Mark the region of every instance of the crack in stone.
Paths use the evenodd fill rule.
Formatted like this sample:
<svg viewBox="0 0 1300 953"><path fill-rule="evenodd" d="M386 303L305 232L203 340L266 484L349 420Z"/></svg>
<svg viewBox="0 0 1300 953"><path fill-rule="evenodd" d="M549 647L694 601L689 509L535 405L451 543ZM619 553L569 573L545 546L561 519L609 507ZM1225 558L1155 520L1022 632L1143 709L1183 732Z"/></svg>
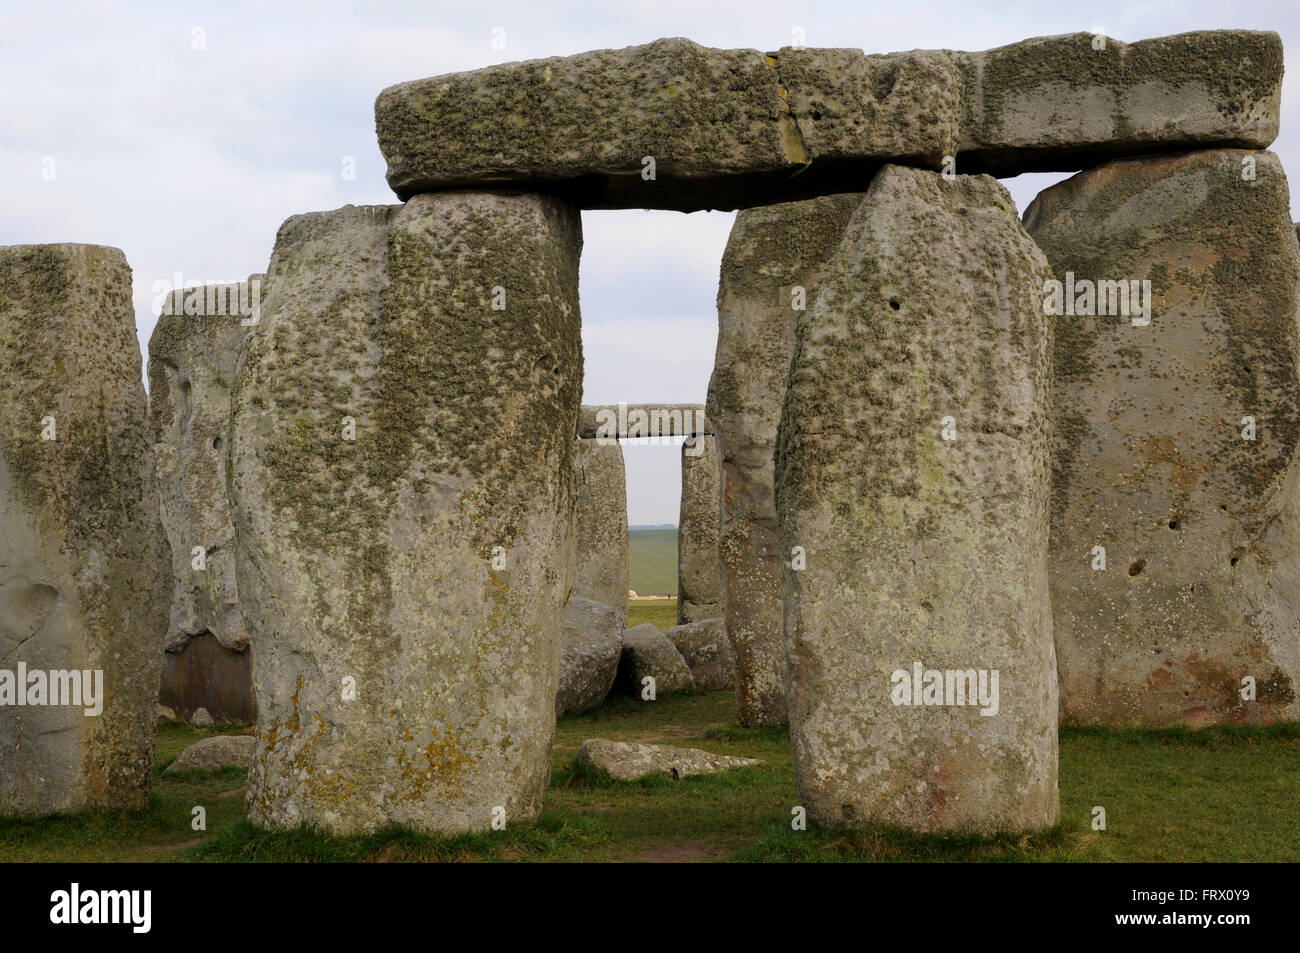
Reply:
<svg viewBox="0 0 1300 953"><path fill-rule="evenodd" d="M782 149L788 160L799 164L800 168L791 173L791 179L805 172L812 165L812 159L808 151L789 100L787 88L782 84L776 56L772 54L766 54L764 58L766 63L777 71L777 93L785 107L785 112L779 119Z"/></svg>

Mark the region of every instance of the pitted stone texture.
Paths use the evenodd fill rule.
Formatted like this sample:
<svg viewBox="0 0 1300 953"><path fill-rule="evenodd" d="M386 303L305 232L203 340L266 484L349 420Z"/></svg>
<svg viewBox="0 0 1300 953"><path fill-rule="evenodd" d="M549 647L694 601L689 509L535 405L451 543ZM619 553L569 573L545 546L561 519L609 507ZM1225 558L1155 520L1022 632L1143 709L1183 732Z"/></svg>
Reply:
<svg viewBox="0 0 1300 953"><path fill-rule="evenodd" d="M153 437L164 526L172 549L174 592L166 647L177 652L192 638L209 631L223 647L234 650L246 648L248 639L239 610L234 564L234 535L226 489L226 445L230 414L230 395L239 349L254 317L241 315L241 306L259 302L264 275L252 275L246 283L177 290L169 298L149 341L150 429ZM193 548L202 547L206 569L195 570Z"/></svg>
<svg viewBox="0 0 1300 953"><path fill-rule="evenodd" d="M801 175L816 174L818 166L836 169L863 163L863 159L892 160L939 170L944 156L955 154L962 113L963 78L958 61L960 54L934 50L868 55L857 49L821 49L787 46L773 55L783 90L787 90L790 112L813 167Z"/></svg>
<svg viewBox="0 0 1300 953"><path fill-rule="evenodd" d="M797 316L815 300L826 260L834 253L850 215L862 200L862 193L846 194L744 210L737 214L723 257L718 297L719 335L707 406L716 433L721 464L722 511L719 532L721 588L727 631L737 657L736 685L740 724L781 726L787 723L787 664L782 624L780 564L790 557L781 552L777 535L773 464L777 431L793 353Z"/></svg>
<svg viewBox="0 0 1300 953"><path fill-rule="evenodd" d="M986 52L914 51L871 56L854 49L784 48L775 53L707 48L677 37L640 46L500 65L399 84L382 91L376 102L376 126L390 185L401 198L446 188L512 186L563 194L583 208L729 209L852 191L887 161L940 170L945 156L957 156L958 171L1011 175L1031 170L1075 170L1115 156L1209 146L1265 147L1277 134L1282 55L1278 34L1243 31L1201 31L1130 44L1086 34L1032 39Z"/></svg>
<svg viewBox="0 0 1300 953"><path fill-rule="evenodd" d="M957 162L959 172L977 171L1004 177L1030 171L1075 171L1117 157L1218 146L1267 147L1278 135L1283 52L1280 36L1272 32L1227 30L1191 32L1129 43L1085 33L1031 39L980 53L955 54L965 80L964 113Z"/></svg>
<svg viewBox="0 0 1300 953"><path fill-rule="evenodd" d="M86 705L17 706L10 696L0 710L0 814L30 816L95 808L136 809L148 805L154 749L154 715L171 591L170 555L160 519L131 293L131 271L121 251L103 246L68 244L0 247L0 467L0 671L60 671L102 672L101 714L85 715Z"/></svg>
<svg viewBox="0 0 1300 953"><path fill-rule="evenodd" d="M1043 192L1026 212L1026 226L1047 254L1056 280L1151 280L1150 325L1134 326L1130 317L1056 316L1055 373L1056 432L1049 562L1064 722L1156 726L1300 718L1296 695L1300 666L1300 554L1300 345L1297 340L1297 284L1300 262L1284 172L1273 154L1213 149L1184 155L1115 162L1087 171ZM1257 699L1245 702L1240 695L1245 675L1255 678ZM1246 415L1257 420L1256 440L1241 439ZM1106 570L1093 571L1097 546L1105 548ZM1253 163L1255 178L1242 178Z"/></svg>
<svg viewBox="0 0 1300 953"><path fill-rule="evenodd" d="M281 227L270 267L262 321L247 341L233 398L231 481L241 602L255 653L258 741L248 794L249 819L269 829L312 824L343 834L400 822L425 831L449 833L489 828L496 805L517 821L537 815L548 778L561 645L562 610L573 575L574 451L582 374L578 303L579 214L555 198L466 192L419 196L402 207L350 207L291 218Z"/></svg>
<svg viewBox="0 0 1300 953"><path fill-rule="evenodd" d="M192 770L218 770L228 767L248 768L252 760L256 741L252 735L218 735L203 739L188 747L165 769L164 773Z"/></svg>
<svg viewBox="0 0 1300 953"><path fill-rule="evenodd" d="M623 637L623 618L615 608L572 595L565 606L563 620L563 636L559 685L556 701L556 716L582 713L597 707L604 702L614 684L621 656Z"/></svg>
<svg viewBox="0 0 1300 953"><path fill-rule="evenodd" d="M621 694L640 696L644 689L643 678L654 677L656 695L695 687L693 676L683 657L664 633L651 623L644 623L624 631L621 657L614 690Z"/></svg>
<svg viewBox="0 0 1300 953"><path fill-rule="evenodd" d="M686 440L682 445L681 486L678 533L678 625L723 616L719 558L720 488L720 468L716 439L710 435Z"/></svg>
<svg viewBox="0 0 1300 953"><path fill-rule="evenodd" d="M735 673L735 656L726 632L724 620L719 617L677 626L664 631L664 635L678 651L690 670L696 687L708 690L724 690L733 684Z"/></svg>
<svg viewBox="0 0 1300 953"><path fill-rule="evenodd" d="M756 50L713 50L679 37L639 46L508 64L399 84L384 90L376 101L376 125L381 149L388 163L388 183L401 198L446 186L534 182L570 192L583 207L665 207L685 210L726 206L727 197L715 195L730 177L776 183L808 163L772 62ZM655 159L652 179L644 157Z"/></svg>
<svg viewBox="0 0 1300 953"><path fill-rule="evenodd" d="M807 569L782 568L785 621L791 672L790 721L796 780L810 818L829 828L886 822L920 830L980 830L1045 827L1057 821L1057 688L1046 571L1049 332L1038 295L1047 274L1045 258L1021 228L1008 193L992 178L938 174L890 166L875 178L825 269L816 300L799 319L795 356L777 443L776 493L782 551L805 547ZM990 718L973 706L895 706L892 675L919 662L927 669L998 670L999 710ZM956 440L941 439L945 416L954 418Z"/></svg>
<svg viewBox="0 0 1300 953"><path fill-rule="evenodd" d="M586 739L579 749L579 763L585 767L603 772L616 780L633 781L652 775L663 775L674 779L764 764L761 760L714 754L701 749L611 741L604 739Z"/></svg>
<svg viewBox="0 0 1300 953"><path fill-rule="evenodd" d="M573 595L613 607L624 620L627 613L629 585L629 539L625 469L622 447L617 441L581 440L577 441L575 466L577 470L576 521L575 530L577 553Z"/></svg>

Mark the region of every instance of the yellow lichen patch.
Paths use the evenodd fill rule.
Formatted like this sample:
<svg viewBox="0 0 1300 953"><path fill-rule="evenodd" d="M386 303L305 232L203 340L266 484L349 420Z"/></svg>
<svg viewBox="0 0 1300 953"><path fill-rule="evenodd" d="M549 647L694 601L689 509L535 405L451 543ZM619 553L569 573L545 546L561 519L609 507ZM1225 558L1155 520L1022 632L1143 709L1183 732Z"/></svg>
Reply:
<svg viewBox="0 0 1300 953"><path fill-rule="evenodd" d="M806 165L811 161L798 130L795 120L788 114L781 116L781 138L783 151L790 161Z"/></svg>

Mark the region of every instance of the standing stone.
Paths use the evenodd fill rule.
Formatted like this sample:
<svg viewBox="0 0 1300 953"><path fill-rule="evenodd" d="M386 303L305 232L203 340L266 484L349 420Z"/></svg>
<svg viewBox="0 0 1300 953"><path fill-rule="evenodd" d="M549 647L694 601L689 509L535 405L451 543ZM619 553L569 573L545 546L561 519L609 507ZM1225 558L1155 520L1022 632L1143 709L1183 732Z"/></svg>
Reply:
<svg viewBox="0 0 1300 953"><path fill-rule="evenodd" d="M247 634L240 612L235 574L234 535L226 487L226 458L231 392L239 349L252 324L259 319L263 274L239 283L178 290L169 297L149 342L150 424L157 464L163 526L171 546L174 586L161 693L161 702L187 717L200 706L208 709L219 722L246 722L254 720Z"/></svg>
<svg viewBox="0 0 1300 953"><path fill-rule="evenodd" d="M417 196L402 207L351 207L293 217L279 230L261 322L247 341L233 397L231 471L239 592L255 655L258 742L249 781L249 819L268 829L315 824L339 835L398 823L439 834L488 829L499 806L510 823L536 816L549 776L564 604L573 578L574 450L582 375L578 298L580 221L576 208L542 196L452 192Z"/></svg>
<svg viewBox="0 0 1300 953"><path fill-rule="evenodd" d="M990 177L959 176L951 181L927 171L889 166L874 179L826 268L815 303L799 319L795 356L778 437L776 491L782 549L804 548L807 568L782 570L786 631L791 670L790 721L796 780L809 816L827 828L889 823L925 831L1043 828L1057 821L1057 689L1046 572L1049 336L1038 293L1047 275L1045 258L1021 228L1008 193Z"/></svg>
<svg viewBox="0 0 1300 953"><path fill-rule="evenodd" d="M170 594L170 559L160 520L131 290L131 271L121 251L96 245L68 244L0 248L0 474L0 815L29 816L94 808L135 809L148 806L154 749L154 717Z"/></svg>
<svg viewBox="0 0 1300 953"><path fill-rule="evenodd" d="M1296 719L1300 650L1300 343L1297 339L1297 283L1300 261L1284 171L1272 153L1219 150L1107 163L1042 192L1026 212L1026 226L1047 254L1055 281L1073 284L1069 312L1055 317L1055 442L1049 562L1064 722L1157 726ZM1254 681L1254 700L1244 698L1247 676Z"/></svg>
<svg viewBox="0 0 1300 953"><path fill-rule="evenodd" d="M256 709L252 686L251 663L251 649L234 650L226 647L210 632L195 636L185 641L179 651L165 651L163 659L162 685L160 696L183 721L199 708L209 708L218 720L227 723L248 723L255 720Z"/></svg>
<svg viewBox="0 0 1300 953"><path fill-rule="evenodd" d="M677 620L679 625L723 616L718 543L720 512L720 471L716 439L712 436L702 435L685 441L682 446L681 487L678 533L678 583Z"/></svg>
<svg viewBox="0 0 1300 953"><path fill-rule="evenodd" d="M794 348L796 319L815 299L825 261L834 253L849 218L862 199L862 193L848 193L808 201L746 209L737 214L723 257L718 298L719 330L715 365L710 382L707 413L714 425L721 462L722 511L719 534L721 589L728 637L735 648L737 698L741 725L778 726L787 723L787 665L782 623L780 564L789 558L778 545L773 462L777 431Z"/></svg>
<svg viewBox="0 0 1300 953"><path fill-rule="evenodd" d="M578 439L576 452L577 490L575 535L577 552L573 595L613 607L624 620L627 613L629 585L629 539L625 469L622 447L617 441L606 442L593 439Z"/></svg>

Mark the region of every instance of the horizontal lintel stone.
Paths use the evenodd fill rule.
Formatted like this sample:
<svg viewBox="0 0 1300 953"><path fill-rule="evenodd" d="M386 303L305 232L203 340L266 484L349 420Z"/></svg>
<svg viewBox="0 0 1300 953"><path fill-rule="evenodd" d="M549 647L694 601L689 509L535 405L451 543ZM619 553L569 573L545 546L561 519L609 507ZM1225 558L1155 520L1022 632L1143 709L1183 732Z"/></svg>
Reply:
<svg viewBox="0 0 1300 953"><path fill-rule="evenodd" d="M713 434L713 425L705 415L705 407L700 404L615 404L611 405L582 405L579 426L579 436L584 439L611 437L693 437Z"/></svg>
<svg viewBox="0 0 1300 953"><path fill-rule="evenodd" d="M376 101L376 127L391 186L403 201L418 193L458 188L496 188L554 192L585 208L732 209L865 189L880 164L895 163L940 170L952 155L958 172L1008 176L1031 171L1075 171L1115 157L1216 147L1266 148L1277 136L1283 49L1277 33L1229 30L1192 32L1128 44L1089 32L1037 38L982 52L920 51L870 55L855 49L784 48L775 52L710 49L681 38L662 39L646 45L498 65L398 84L383 91Z"/></svg>

